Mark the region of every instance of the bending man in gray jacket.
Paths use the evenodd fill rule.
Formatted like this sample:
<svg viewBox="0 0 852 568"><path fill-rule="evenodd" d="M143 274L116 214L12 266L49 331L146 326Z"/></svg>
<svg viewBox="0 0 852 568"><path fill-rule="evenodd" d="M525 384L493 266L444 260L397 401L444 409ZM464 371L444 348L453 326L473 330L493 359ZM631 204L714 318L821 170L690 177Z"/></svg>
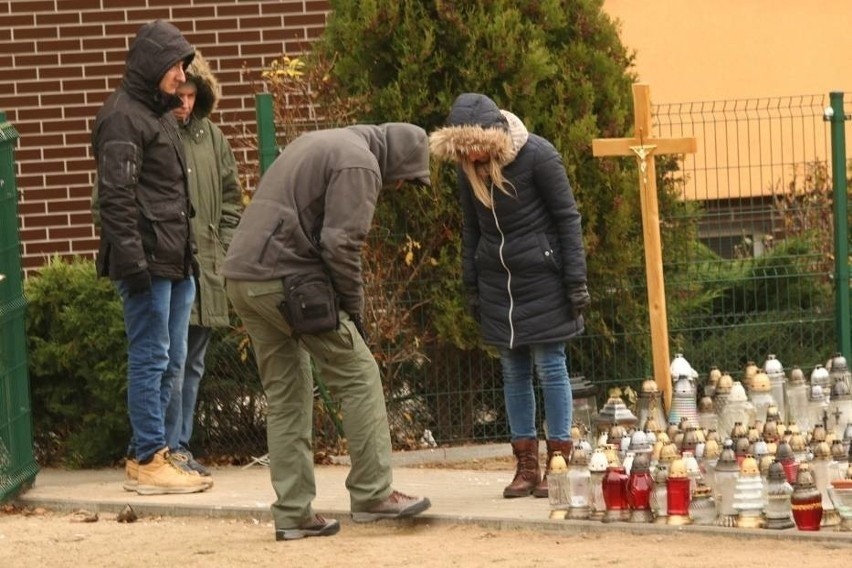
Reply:
<svg viewBox="0 0 852 568"><path fill-rule="evenodd" d="M268 404L267 433L272 483L278 499L272 505L277 541L338 533L339 522L314 514L311 504L315 494L312 442L313 384L310 363L312 357L321 376L340 401L352 466L346 482L354 522L417 515L430 507L429 499L408 496L392 489L391 442L380 375L377 364L363 338L361 319L363 303L361 251L372 221L378 195L382 187L410 182L430 185L427 135L421 128L404 122L378 125L359 125L304 134L288 145L264 175L250 204L246 209L229 248L224 267L228 293L251 338Z"/></svg>

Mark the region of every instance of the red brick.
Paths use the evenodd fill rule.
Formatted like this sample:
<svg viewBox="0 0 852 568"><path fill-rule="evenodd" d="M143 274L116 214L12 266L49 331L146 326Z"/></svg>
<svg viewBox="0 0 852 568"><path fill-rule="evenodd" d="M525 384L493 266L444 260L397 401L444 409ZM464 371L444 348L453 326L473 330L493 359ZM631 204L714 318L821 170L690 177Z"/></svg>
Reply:
<svg viewBox="0 0 852 568"><path fill-rule="evenodd" d="M36 107L32 108L23 108L18 110L18 120L34 120L57 119L61 119L63 114L63 109L56 107Z"/></svg>
<svg viewBox="0 0 852 568"><path fill-rule="evenodd" d="M83 51L95 51L118 50L126 51L128 47L127 40L123 37L97 37L93 38L83 38Z"/></svg>
<svg viewBox="0 0 852 568"><path fill-rule="evenodd" d="M217 38L218 33L212 32L188 32L184 34L187 40L193 45L204 53L206 53L206 47L204 46L217 44L221 42Z"/></svg>
<svg viewBox="0 0 852 568"><path fill-rule="evenodd" d="M263 43L270 43L282 41L290 39L305 39L305 35L304 28L291 29L283 28L276 28L274 29L266 29L261 31L262 39Z"/></svg>
<svg viewBox="0 0 852 568"><path fill-rule="evenodd" d="M68 215L64 214L55 214L53 215L29 215L23 218L23 226L28 228L35 227L51 227L68 224Z"/></svg>
<svg viewBox="0 0 852 568"><path fill-rule="evenodd" d="M127 21L135 21L146 22L161 19L167 20L174 24L181 32L185 32L187 28L185 24L181 24L171 17L169 7L139 9L139 4L137 3L133 10L127 10Z"/></svg>
<svg viewBox="0 0 852 568"><path fill-rule="evenodd" d="M48 213L58 213L77 212L90 209L91 198L88 199L55 201L47 202L47 207Z"/></svg>
<svg viewBox="0 0 852 568"><path fill-rule="evenodd" d="M45 214L47 210L45 202L33 202L29 203L18 203L17 208L19 215L26 215Z"/></svg>
<svg viewBox="0 0 852 568"><path fill-rule="evenodd" d="M226 5L221 5L216 7L216 15L220 18L227 18L245 16L260 15L260 6L254 3L242 2L242 3Z"/></svg>
<svg viewBox="0 0 852 568"><path fill-rule="evenodd" d="M317 26L324 27L326 23L325 14L302 14L300 15L288 15L284 17L284 24L286 27L305 26Z"/></svg>
<svg viewBox="0 0 852 568"><path fill-rule="evenodd" d="M79 213L71 213L69 216L70 224L75 225L84 225L92 223L91 209L88 201L84 211Z"/></svg>
<svg viewBox="0 0 852 568"><path fill-rule="evenodd" d="M89 146L92 142L92 128L87 127L84 132L70 132L65 135L65 144L75 144L79 146Z"/></svg>
<svg viewBox="0 0 852 568"><path fill-rule="evenodd" d="M19 68L14 68L2 71L2 76L4 81L15 82L22 80L37 80L38 76L38 69L34 67L21 67Z"/></svg>
<svg viewBox="0 0 852 568"><path fill-rule="evenodd" d="M84 132L68 133L65 136L65 143L73 145L89 146L91 143L91 128L86 128Z"/></svg>
<svg viewBox="0 0 852 568"><path fill-rule="evenodd" d="M176 20L188 20L204 18L211 18L215 16L215 7L211 6L201 6L179 7L176 6L171 9L172 17Z"/></svg>
<svg viewBox="0 0 852 568"><path fill-rule="evenodd" d="M222 21L218 19L207 19L203 20L195 21L193 31L197 32L206 31L210 31L217 32L222 31ZM269 22L269 25L279 25L280 23L273 20ZM235 29L235 26L228 26L229 31ZM238 25L237 28L242 27Z"/></svg>
<svg viewBox="0 0 852 568"><path fill-rule="evenodd" d="M77 146L62 146L64 147L53 148L48 151L51 158L59 159L68 158L80 158L89 157L87 150L88 149ZM94 168L94 161L90 165ZM72 193L71 197L73 197Z"/></svg>
<svg viewBox="0 0 852 568"><path fill-rule="evenodd" d="M18 14L16 15L0 15L0 27L8 28L29 27L33 27L35 24L35 18L34 14Z"/></svg>
<svg viewBox="0 0 852 568"><path fill-rule="evenodd" d="M76 253L80 253L84 252L94 254L99 250L99 238L94 238L82 239L76 238L71 241L71 249Z"/></svg>
<svg viewBox="0 0 852 568"><path fill-rule="evenodd" d="M107 10L117 8L131 8L138 7L138 0L102 0L102 9Z"/></svg>
<svg viewBox="0 0 852 568"><path fill-rule="evenodd" d="M71 79L62 81L63 86L65 91L85 91L91 88L94 89L101 89L106 86L105 79L101 78L86 78L82 79Z"/></svg>
<svg viewBox="0 0 852 568"><path fill-rule="evenodd" d="M47 106L64 106L76 104L80 104L85 102L85 94L81 93L57 93L53 94L45 93L40 96L41 104Z"/></svg>
<svg viewBox="0 0 852 568"><path fill-rule="evenodd" d="M64 52L77 52L81 49L82 41L78 38L75 39L41 40L37 42L37 51L40 53L59 52L60 54Z"/></svg>
<svg viewBox="0 0 852 568"><path fill-rule="evenodd" d="M68 160L66 161L65 166L66 171L71 172L78 172L82 171L88 173L92 168L94 164L92 160L87 158L82 158L84 159Z"/></svg>
<svg viewBox="0 0 852 568"><path fill-rule="evenodd" d="M41 79L73 78L78 78L83 76L83 69L78 66L63 65L59 67L43 67L39 68L39 74Z"/></svg>
<svg viewBox="0 0 852 568"><path fill-rule="evenodd" d="M15 158L18 163L21 163L25 161L41 160L43 158L42 153L42 147L32 147L30 148L20 148L16 150L15 154Z"/></svg>
<svg viewBox="0 0 852 568"><path fill-rule="evenodd" d="M62 252L69 252L71 249L69 241L61 241L52 240L44 242L32 242L24 243L24 247L25 255L44 254L48 254Z"/></svg>
<svg viewBox="0 0 852 568"><path fill-rule="evenodd" d="M79 38L104 35L104 26L97 24L81 24L83 25L62 26L59 30L59 36L65 38Z"/></svg>
<svg viewBox="0 0 852 568"><path fill-rule="evenodd" d="M28 122L18 121L15 126L22 140L30 136L35 135L41 134L41 127L40 123L36 122Z"/></svg>
<svg viewBox="0 0 852 568"><path fill-rule="evenodd" d="M104 11L98 10L93 12L84 12L81 14L81 18L82 23L102 23L106 24L114 22L125 22L125 16L123 12L117 11Z"/></svg>
<svg viewBox="0 0 852 568"><path fill-rule="evenodd" d="M250 42L257 42L261 40L261 32L257 30L248 31L250 30L236 30L234 31L224 32L219 32L218 38L221 43L232 43L236 44Z"/></svg>
<svg viewBox="0 0 852 568"><path fill-rule="evenodd" d="M13 13L24 13L47 12L51 12L55 10L54 0L28 1L20 0L16 0L10 3L11 11Z"/></svg>
<svg viewBox="0 0 852 568"><path fill-rule="evenodd" d="M72 120L54 121L48 121L43 123L43 133L57 132L64 133L76 130L85 130L87 127L86 120L73 119Z"/></svg>
<svg viewBox="0 0 852 568"><path fill-rule="evenodd" d="M305 12L316 12L314 11L330 12L331 10L330 2L323 0L318 0L314 1L307 1L305 4Z"/></svg>
<svg viewBox="0 0 852 568"><path fill-rule="evenodd" d="M64 144L64 139L62 135L52 134L32 134L21 138L21 145L41 147L48 146L58 146Z"/></svg>
<svg viewBox="0 0 852 568"><path fill-rule="evenodd" d="M16 55L15 60L15 65L21 67L38 67L58 64L59 60L58 54L33 54L31 55Z"/></svg>
<svg viewBox="0 0 852 568"><path fill-rule="evenodd" d="M98 10L95 13L105 14L106 12L100 10L101 6L100 0L56 0L57 8L58 11Z"/></svg>
<svg viewBox="0 0 852 568"><path fill-rule="evenodd" d="M79 117L90 118L94 118L101 105L88 105L90 106L70 107L65 107L65 116L68 118L75 118Z"/></svg>
<svg viewBox="0 0 852 568"><path fill-rule="evenodd" d="M28 39L38 39L55 38L59 37L59 32L57 27L53 26L45 26L43 27L35 27L31 28L19 27L13 28L13 37L15 41L27 40Z"/></svg>
<svg viewBox="0 0 852 568"><path fill-rule="evenodd" d="M89 179L87 171L82 173L66 173L54 175L46 175L45 178L46 178L45 182L47 186L61 186L66 189L69 185L88 183ZM67 193L67 189L62 190Z"/></svg>
<svg viewBox="0 0 852 568"><path fill-rule="evenodd" d="M97 52L80 52L60 53L60 64L64 65L75 64L89 64L105 62L105 56L104 52L101 51Z"/></svg>
<svg viewBox="0 0 852 568"><path fill-rule="evenodd" d="M19 233L19 237L22 242L27 241L43 240L47 238L47 230L43 228L37 228L33 229L21 229Z"/></svg>
<svg viewBox="0 0 852 568"><path fill-rule="evenodd" d="M265 15L278 14L282 14L303 13L303 2L272 2L274 3L263 4L261 7L261 13Z"/></svg>
<svg viewBox="0 0 852 568"><path fill-rule="evenodd" d="M87 226L66 227L51 229L50 232L50 238L63 239L79 239L90 238L94 236L94 227L91 225Z"/></svg>
<svg viewBox="0 0 852 568"><path fill-rule="evenodd" d="M78 10L77 12L63 12L35 14L36 26L55 25L59 25L76 24L80 23L81 18L81 14Z"/></svg>
<svg viewBox="0 0 852 568"><path fill-rule="evenodd" d="M31 53L35 52L35 42L30 41L28 42L4 42L0 43L0 54L11 54L16 56L16 60L20 58L20 54L25 53Z"/></svg>

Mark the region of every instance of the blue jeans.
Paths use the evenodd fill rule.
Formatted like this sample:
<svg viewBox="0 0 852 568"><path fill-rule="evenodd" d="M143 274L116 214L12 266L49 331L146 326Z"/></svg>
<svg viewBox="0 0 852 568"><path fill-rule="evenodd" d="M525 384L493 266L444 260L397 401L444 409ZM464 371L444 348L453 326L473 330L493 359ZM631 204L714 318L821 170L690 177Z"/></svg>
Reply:
<svg viewBox="0 0 852 568"><path fill-rule="evenodd" d="M547 439L554 440L569 440L572 421L572 407L573 403L565 353L564 343L554 343L519 347L514 349L500 348L504 396L512 441L523 439L537 439L536 422L536 403L533 385L533 370L537 378L543 394Z"/></svg>
<svg viewBox="0 0 852 568"><path fill-rule="evenodd" d="M117 287L122 299L126 334L128 339L128 407L132 431L131 452L142 462L166 446L164 417L171 393L173 380L182 375L186 356L188 323L195 294L195 284L192 278L176 281L153 276L150 292L129 297L125 283L118 280Z"/></svg>
<svg viewBox="0 0 852 568"><path fill-rule="evenodd" d="M212 329L208 327L190 325L188 329L186 362L183 376L176 377L173 382L171 395L165 416L165 428L167 444L171 450L188 449L193 430L195 409L201 380L205 370L205 357L210 340Z"/></svg>

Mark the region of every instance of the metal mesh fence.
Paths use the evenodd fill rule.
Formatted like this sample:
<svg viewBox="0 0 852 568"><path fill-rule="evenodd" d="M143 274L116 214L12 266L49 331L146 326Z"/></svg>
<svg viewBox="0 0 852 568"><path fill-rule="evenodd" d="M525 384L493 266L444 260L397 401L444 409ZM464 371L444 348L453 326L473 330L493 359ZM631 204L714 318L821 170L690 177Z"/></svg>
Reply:
<svg viewBox="0 0 852 568"><path fill-rule="evenodd" d="M827 359L836 346L832 286L832 218L829 164L831 139L822 115L827 96L807 96L659 105L654 108L655 134L661 137L696 136L699 151L663 171L680 190L674 211L660 220L664 242L678 242L672 227L692 226L701 245L663 250L672 355L680 351L704 377L713 365L736 376L749 360L760 364L771 352L788 368L795 364L806 370ZM391 358L379 358L395 448L416 447L427 429L439 444L506 440L508 435L498 361L484 351L464 351L436 340L422 346L423 359L394 363ZM246 336L238 327L216 335L208 357L208 372L202 383L194 447L197 452L243 458L265 454L264 398ZM638 386L650 375L649 330L613 330L605 336L589 333L569 343L570 371L596 385L601 402L610 386ZM639 257L624 281L589 284L599 289L593 310L609 315L622 308L618 299L626 294L645 298L644 265ZM318 389L315 408L317 446L328 448L338 444L339 423L333 395ZM420 288L417 283L407 291L406 303L418 305ZM385 355L400 345L376 347Z"/></svg>

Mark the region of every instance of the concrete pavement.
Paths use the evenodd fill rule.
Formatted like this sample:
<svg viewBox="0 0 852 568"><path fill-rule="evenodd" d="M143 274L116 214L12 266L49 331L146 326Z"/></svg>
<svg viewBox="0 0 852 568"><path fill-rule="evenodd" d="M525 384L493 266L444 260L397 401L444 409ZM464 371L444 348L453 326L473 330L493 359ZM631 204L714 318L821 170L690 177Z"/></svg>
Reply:
<svg viewBox="0 0 852 568"><path fill-rule="evenodd" d="M394 454L394 487L404 493L429 496L433 506L413 522L476 524L496 528L580 532L635 532L662 534L677 532L711 533L732 536L795 539L830 542L852 546L852 532L839 532L828 529L816 532L803 532L792 529L782 531L699 526L676 527L668 525L556 520L550 520L548 500L534 498L502 499L502 488L511 481L513 471L491 471L422 467L428 461L440 462L512 455L508 443L476 447L428 450ZM44 469L38 473L34 485L15 500L20 505L67 511L85 510L95 512L116 513L129 504L138 515L206 516L252 518L264 521L271 521L269 506L275 497L270 484L268 468L260 463L249 467L213 467L214 487L206 492L184 495L144 496L122 490L123 469L109 469L73 471ZM315 511L344 521L349 518L349 501L344 482L350 468L342 462L338 465L316 466L317 495L314 504Z"/></svg>

